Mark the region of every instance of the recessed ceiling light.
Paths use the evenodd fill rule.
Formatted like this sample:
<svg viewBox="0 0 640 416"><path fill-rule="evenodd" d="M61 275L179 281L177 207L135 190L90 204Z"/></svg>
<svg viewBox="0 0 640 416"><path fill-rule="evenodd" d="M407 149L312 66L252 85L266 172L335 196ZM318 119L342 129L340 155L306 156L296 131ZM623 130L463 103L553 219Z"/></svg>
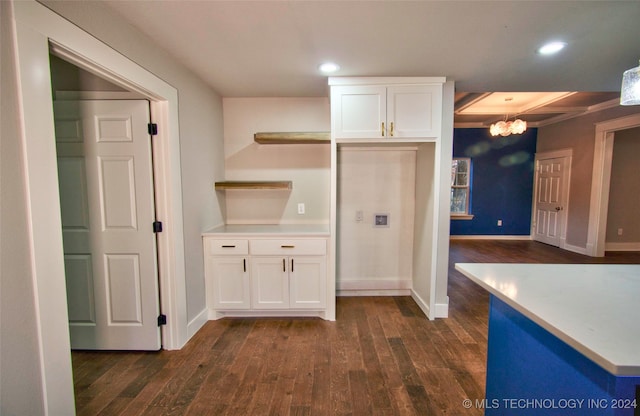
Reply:
<svg viewBox="0 0 640 416"><path fill-rule="evenodd" d="M541 47L538 49L538 53L542 55L551 55L556 53L563 49L567 44L566 42L557 41L553 41L545 44Z"/></svg>
<svg viewBox="0 0 640 416"><path fill-rule="evenodd" d="M332 73L337 71L341 68L336 64L332 62L327 62L325 63L324 63L319 66L319 70L324 73Z"/></svg>

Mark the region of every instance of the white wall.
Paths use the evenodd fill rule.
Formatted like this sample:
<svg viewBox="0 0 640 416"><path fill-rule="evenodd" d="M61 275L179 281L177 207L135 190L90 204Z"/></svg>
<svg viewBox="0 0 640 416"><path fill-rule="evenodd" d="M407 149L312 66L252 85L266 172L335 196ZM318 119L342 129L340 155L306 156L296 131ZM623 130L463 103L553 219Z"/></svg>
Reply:
<svg viewBox="0 0 640 416"><path fill-rule="evenodd" d="M66 2L42 0L45 5L175 87L178 91L179 101L180 149L181 154L183 213L187 310L188 321L194 320L205 312L203 257L200 234L206 229L224 222L212 184L224 177L222 118L222 101L220 96L206 84L169 55L151 39L127 23L119 16L99 2Z"/></svg>
<svg viewBox="0 0 640 416"><path fill-rule="evenodd" d="M413 285L414 297L418 297L424 304L429 305L431 297L435 297L435 286L432 281L430 273L435 270L434 266L439 260L433 256L434 250L434 241L433 237L434 229L434 216L439 198L435 193L436 186L434 176L435 168L436 146L432 143L421 144L417 153L416 180L416 207L413 264L414 268Z"/></svg>
<svg viewBox="0 0 640 416"><path fill-rule="evenodd" d="M44 394L42 388L42 361L39 344L35 292L31 262L27 205L27 187L24 175L24 152L21 146L20 134L20 116L17 103L17 88L12 27L12 3L4 1L0 3L0 27L1 57L0 100L2 104L0 115L0 306L0 415L44 414Z"/></svg>
<svg viewBox="0 0 640 416"><path fill-rule="evenodd" d="M225 169L226 180L251 181L284 180L293 182L293 190L237 190L217 191L221 196L220 201L227 201L223 207L226 214L226 222L230 224L254 223L263 224L328 223L330 204L330 144L259 144L254 142L254 134L258 132L313 132L330 130L330 116L329 101L327 97L310 97L302 98L284 97L280 98L223 98ZM305 215L297 214L297 203L305 203Z"/></svg>
<svg viewBox="0 0 640 416"><path fill-rule="evenodd" d="M338 290L409 290L412 286L413 230L414 223L416 150L408 150L350 147L341 146L338 152L338 219L337 230L338 252L336 279ZM389 228L379 228L373 227L375 213L389 213ZM356 211L363 211L363 222L356 221Z"/></svg>

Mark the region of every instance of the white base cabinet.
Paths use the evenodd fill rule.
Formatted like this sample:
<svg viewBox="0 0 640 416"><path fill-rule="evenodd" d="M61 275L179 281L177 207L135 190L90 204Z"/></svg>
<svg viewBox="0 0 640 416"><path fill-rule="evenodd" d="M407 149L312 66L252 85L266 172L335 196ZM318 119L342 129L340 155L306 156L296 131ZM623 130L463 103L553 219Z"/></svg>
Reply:
<svg viewBox="0 0 640 416"><path fill-rule="evenodd" d="M292 308L303 309L324 309L326 306L326 261L320 257L315 257L308 256L304 257L294 257L289 260L291 266L289 279L290 285L290 304Z"/></svg>
<svg viewBox="0 0 640 416"><path fill-rule="evenodd" d="M215 309L247 309L251 306L250 287L250 280L247 268L247 259L238 257L211 257L208 261L212 284L208 294L209 301Z"/></svg>
<svg viewBox="0 0 640 416"><path fill-rule="evenodd" d="M217 319L224 316L319 316L326 318L325 314L327 306L327 238L275 238L275 236L257 236L244 239L230 238L229 239L204 235L203 240L205 259L205 282L207 289L207 305L210 311L209 319Z"/></svg>
<svg viewBox="0 0 640 416"><path fill-rule="evenodd" d="M216 309L246 309L250 307L250 278L248 266L248 241L241 239L226 239L204 238L203 242L205 265L205 274L207 278L207 289L206 296L207 304Z"/></svg>
<svg viewBox="0 0 640 416"><path fill-rule="evenodd" d="M326 260L323 256L291 257L260 257L251 258L252 298L252 308L257 310L262 309L324 309L326 304Z"/></svg>
<svg viewBox="0 0 640 416"><path fill-rule="evenodd" d="M289 309L289 277L286 268L286 259L278 257L257 257L251 259L252 273L252 281L251 283L253 295L251 305L254 309Z"/></svg>

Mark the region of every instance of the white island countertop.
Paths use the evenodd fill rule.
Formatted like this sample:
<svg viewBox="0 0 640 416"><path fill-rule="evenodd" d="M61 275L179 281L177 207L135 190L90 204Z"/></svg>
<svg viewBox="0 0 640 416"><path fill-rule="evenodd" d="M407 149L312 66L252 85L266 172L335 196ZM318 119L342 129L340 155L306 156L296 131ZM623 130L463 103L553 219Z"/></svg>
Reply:
<svg viewBox="0 0 640 416"><path fill-rule="evenodd" d="M311 236L328 237L330 233L328 224L239 224L231 224L227 225L223 225L207 230L203 233L204 236L211 235L218 236L222 235L229 236L243 236L249 234L273 234L285 236Z"/></svg>
<svg viewBox="0 0 640 416"><path fill-rule="evenodd" d="M562 264L502 264L456 263L455 268L488 291L615 376L640 376L640 265Z"/></svg>

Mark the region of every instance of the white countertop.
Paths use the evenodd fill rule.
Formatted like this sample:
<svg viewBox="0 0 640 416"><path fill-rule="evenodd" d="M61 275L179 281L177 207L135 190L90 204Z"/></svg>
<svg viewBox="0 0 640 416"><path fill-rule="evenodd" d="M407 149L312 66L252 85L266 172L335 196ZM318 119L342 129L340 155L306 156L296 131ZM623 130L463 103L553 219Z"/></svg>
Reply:
<svg viewBox="0 0 640 416"><path fill-rule="evenodd" d="M274 234L286 236L308 235L326 237L330 236L329 225L327 224L265 224L233 224L219 226L205 231L202 236L213 235L223 235L227 236L253 234Z"/></svg>
<svg viewBox="0 0 640 416"><path fill-rule="evenodd" d="M620 376L640 376L640 265L560 264L485 264L457 263L455 268L488 291L562 340L613 375Z"/></svg>

